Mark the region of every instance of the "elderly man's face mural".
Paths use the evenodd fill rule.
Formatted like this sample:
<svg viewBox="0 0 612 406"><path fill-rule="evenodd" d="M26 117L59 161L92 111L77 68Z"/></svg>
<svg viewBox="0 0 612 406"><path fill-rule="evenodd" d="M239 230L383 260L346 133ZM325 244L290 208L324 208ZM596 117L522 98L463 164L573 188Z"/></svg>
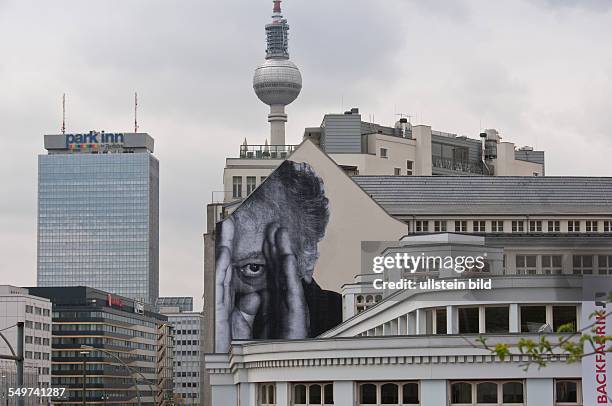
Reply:
<svg viewBox="0 0 612 406"><path fill-rule="evenodd" d="M310 321L308 297L313 297L305 293L314 283L312 276L318 256L317 244L323 237L329 217L328 201L324 194L323 183L308 164L285 161L230 217L222 222L217 240L216 279L216 330L217 352L226 352L232 339L263 339L272 338L297 339L309 337Z"/></svg>

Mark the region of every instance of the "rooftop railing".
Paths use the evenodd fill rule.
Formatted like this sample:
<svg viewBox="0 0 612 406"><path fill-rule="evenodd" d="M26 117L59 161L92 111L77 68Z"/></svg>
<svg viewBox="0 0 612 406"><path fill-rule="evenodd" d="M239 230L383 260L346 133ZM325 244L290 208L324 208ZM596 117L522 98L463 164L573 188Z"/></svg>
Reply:
<svg viewBox="0 0 612 406"><path fill-rule="evenodd" d="M286 159L297 147L297 145L240 145L240 159Z"/></svg>
<svg viewBox="0 0 612 406"><path fill-rule="evenodd" d="M463 161L440 157L433 155L432 158L432 166L435 168L439 168L459 172L479 174L483 174L482 163L477 161Z"/></svg>

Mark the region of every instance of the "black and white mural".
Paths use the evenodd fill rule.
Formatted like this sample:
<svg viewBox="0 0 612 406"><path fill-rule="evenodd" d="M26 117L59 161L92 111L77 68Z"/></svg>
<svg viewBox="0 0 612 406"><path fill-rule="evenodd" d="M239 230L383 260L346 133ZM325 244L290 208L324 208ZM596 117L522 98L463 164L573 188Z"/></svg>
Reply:
<svg viewBox="0 0 612 406"><path fill-rule="evenodd" d="M325 194L323 181L308 164L285 161L227 218L217 225L216 250L216 289L215 318L216 352L228 352L231 340L270 339L300 339L316 336L341 322L342 315L342 303L340 294L321 289L313 278L313 272L319 256L318 244L324 237L330 215L329 202Z"/></svg>

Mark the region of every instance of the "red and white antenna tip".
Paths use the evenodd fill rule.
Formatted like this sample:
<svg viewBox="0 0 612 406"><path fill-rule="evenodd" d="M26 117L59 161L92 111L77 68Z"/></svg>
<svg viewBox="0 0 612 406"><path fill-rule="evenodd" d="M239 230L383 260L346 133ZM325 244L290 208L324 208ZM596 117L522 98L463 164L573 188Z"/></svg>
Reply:
<svg viewBox="0 0 612 406"><path fill-rule="evenodd" d="M274 5L273 12L276 13L281 13L281 0L274 0Z"/></svg>

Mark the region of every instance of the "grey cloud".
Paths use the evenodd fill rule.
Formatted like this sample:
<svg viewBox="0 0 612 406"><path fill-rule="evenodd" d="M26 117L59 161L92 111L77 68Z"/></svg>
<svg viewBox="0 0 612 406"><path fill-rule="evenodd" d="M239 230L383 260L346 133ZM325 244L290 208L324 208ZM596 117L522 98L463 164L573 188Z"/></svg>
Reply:
<svg viewBox="0 0 612 406"><path fill-rule="evenodd" d="M598 11L606 11L612 9L612 3L608 0L529 0L533 3L540 6L544 6L553 9L575 8L587 10Z"/></svg>

